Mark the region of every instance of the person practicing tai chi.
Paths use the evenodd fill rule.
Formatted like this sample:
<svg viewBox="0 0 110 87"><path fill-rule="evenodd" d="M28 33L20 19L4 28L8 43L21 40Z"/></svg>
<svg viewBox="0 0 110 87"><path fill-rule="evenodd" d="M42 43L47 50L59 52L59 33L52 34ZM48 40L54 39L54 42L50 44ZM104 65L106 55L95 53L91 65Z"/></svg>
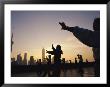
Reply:
<svg viewBox="0 0 110 87"><path fill-rule="evenodd" d="M60 26L61 24L62 30L66 30L72 32L75 37L84 44L90 47L92 47L94 60L95 60L95 64L94 68L95 76L98 77L100 76L100 18L95 18L93 24L93 30L95 31L87 30L89 29L80 28L79 26L71 27L67 26L64 22L59 22Z"/></svg>
<svg viewBox="0 0 110 87"><path fill-rule="evenodd" d="M52 47L53 51L48 51L46 50L48 54L54 55L54 64L52 76L55 77L59 77L60 75L61 70L60 72L61 63L61 54L63 54L63 50L62 52L61 47L62 46L58 45L57 45L55 49L52 43Z"/></svg>

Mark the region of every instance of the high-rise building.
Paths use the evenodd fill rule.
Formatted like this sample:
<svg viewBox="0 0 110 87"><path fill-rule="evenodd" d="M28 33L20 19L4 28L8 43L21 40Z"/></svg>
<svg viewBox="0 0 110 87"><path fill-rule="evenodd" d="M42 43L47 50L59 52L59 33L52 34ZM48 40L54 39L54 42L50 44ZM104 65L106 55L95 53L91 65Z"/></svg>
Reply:
<svg viewBox="0 0 110 87"><path fill-rule="evenodd" d="M15 62L15 58L11 58L11 62Z"/></svg>
<svg viewBox="0 0 110 87"><path fill-rule="evenodd" d="M30 56L30 65L34 65L35 63L34 64L35 60L34 62L34 57L32 56Z"/></svg>
<svg viewBox="0 0 110 87"><path fill-rule="evenodd" d="M26 65L27 65L27 53L24 53L24 57L23 64Z"/></svg>
<svg viewBox="0 0 110 87"><path fill-rule="evenodd" d="M14 59L16 58L11 58L11 65L17 65L18 64L16 60Z"/></svg>
<svg viewBox="0 0 110 87"><path fill-rule="evenodd" d="M45 62L45 49L43 47L42 52L42 62Z"/></svg>
<svg viewBox="0 0 110 87"><path fill-rule="evenodd" d="M22 65L22 59L21 54L18 54L17 57L17 63L20 65Z"/></svg>

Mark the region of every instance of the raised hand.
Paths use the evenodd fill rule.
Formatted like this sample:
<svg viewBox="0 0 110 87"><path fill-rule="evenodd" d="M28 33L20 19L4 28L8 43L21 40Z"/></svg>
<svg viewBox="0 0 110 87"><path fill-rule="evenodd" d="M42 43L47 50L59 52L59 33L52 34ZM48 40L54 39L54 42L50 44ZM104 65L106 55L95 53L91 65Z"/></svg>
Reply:
<svg viewBox="0 0 110 87"><path fill-rule="evenodd" d="M63 30L67 30L67 27L64 22L59 22L59 23L62 27Z"/></svg>
<svg viewBox="0 0 110 87"><path fill-rule="evenodd" d="M52 43L52 49L55 50L54 46L53 45Z"/></svg>
<svg viewBox="0 0 110 87"><path fill-rule="evenodd" d="M53 48L53 43L52 46Z"/></svg>

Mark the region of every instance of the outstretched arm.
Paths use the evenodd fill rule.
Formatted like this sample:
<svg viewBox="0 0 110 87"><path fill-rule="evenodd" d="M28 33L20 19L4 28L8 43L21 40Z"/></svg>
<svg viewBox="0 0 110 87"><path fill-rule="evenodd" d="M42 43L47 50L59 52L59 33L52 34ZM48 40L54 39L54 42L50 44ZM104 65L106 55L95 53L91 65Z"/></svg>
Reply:
<svg viewBox="0 0 110 87"><path fill-rule="evenodd" d="M59 23L62 27L63 30L66 30L72 32L77 39L78 39L83 43L88 46L93 47L100 47L100 32L96 31L98 32L94 32L90 30L81 28L77 26L73 27L71 27L65 26L67 25L63 22L61 23L60 21Z"/></svg>
<svg viewBox="0 0 110 87"><path fill-rule="evenodd" d="M87 29L81 28L76 28L76 29L71 27L69 27L73 30L71 31L76 38L84 44L90 47L92 47L99 48L100 46L100 31L92 31Z"/></svg>
<svg viewBox="0 0 110 87"><path fill-rule="evenodd" d="M63 22L59 22L59 23L61 26L63 30L67 30L67 27L65 23Z"/></svg>
<svg viewBox="0 0 110 87"><path fill-rule="evenodd" d="M46 53L53 55L54 55L54 52L52 51L47 51L46 49Z"/></svg>
<svg viewBox="0 0 110 87"><path fill-rule="evenodd" d="M60 24L62 28L60 29L65 30L72 32L73 32L73 29L78 29L79 27L78 26L72 27L67 26L64 22L59 22L59 24Z"/></svg>

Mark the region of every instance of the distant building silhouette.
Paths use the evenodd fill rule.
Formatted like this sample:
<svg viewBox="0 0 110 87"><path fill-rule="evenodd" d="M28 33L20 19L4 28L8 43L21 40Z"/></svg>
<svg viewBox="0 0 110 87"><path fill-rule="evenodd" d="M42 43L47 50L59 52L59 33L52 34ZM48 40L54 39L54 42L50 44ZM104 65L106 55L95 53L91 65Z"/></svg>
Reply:
<svg viewBox="0 0 110 87"><path fill-rule="evenodd" d="M32 56L30 56L30 65L34 65L35 64L34 61L34 57Z"/></svg>
<svg viewBox="0 0 110 87"><path fill-rule="evenodd" d="M24 56L23 65L27 65L27 53L24 53Z"/></svg>
<svg viewBox="0 0 110 87"><path fill-rule="evenodd" d="M17 60L16 62L15 58L11 58L11 65L18 65Z"/></svg>
<svg viewBox="0 0 110 87"><path fill-rule="evenodd" d="M18 54L17 57L17 63L20 65L22 65L22 59L21 54Z"/></svg>
<svg viewBox="0 0 110 87"><path fill-rule="evenodd" d="M43 47L42 52L42 63L46 63L45 53L45 49Z"/></svg>
<svg viewBox="0 0 110 87"><path fill-rule="evenodd" d="M15 58L11 58L11 62L15 62Z"/></svg>

